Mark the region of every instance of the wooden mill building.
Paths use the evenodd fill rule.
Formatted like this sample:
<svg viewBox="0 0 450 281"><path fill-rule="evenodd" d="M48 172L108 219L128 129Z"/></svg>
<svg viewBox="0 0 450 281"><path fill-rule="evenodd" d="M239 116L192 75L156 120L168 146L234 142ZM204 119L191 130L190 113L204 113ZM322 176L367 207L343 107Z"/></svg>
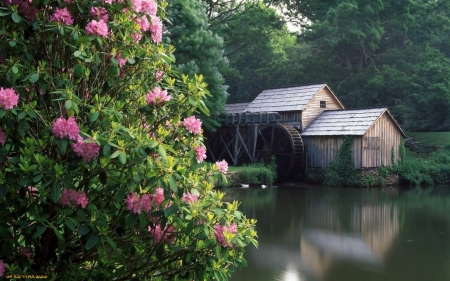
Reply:
<svg viewBox="0 0 450 281"><path fill-rule="evenodd" d="M279 170L279 174L286 176L293 173L302 173L308 167L325 167L336 158L344 136L353 136L352 155L353 164L359 169L364 168L373 168L392 165L392 159L397 162L400 156L399 149L402 137L407 136L387 108L363 109L346 110L343 105L326 84L311 85L265 90L250 103L227 104L225 108L226 115L224 125L215 132L207 136L207 146L210 158L214 161L225 157L235 165L241 162L255 162L275 156Z"/></svg>

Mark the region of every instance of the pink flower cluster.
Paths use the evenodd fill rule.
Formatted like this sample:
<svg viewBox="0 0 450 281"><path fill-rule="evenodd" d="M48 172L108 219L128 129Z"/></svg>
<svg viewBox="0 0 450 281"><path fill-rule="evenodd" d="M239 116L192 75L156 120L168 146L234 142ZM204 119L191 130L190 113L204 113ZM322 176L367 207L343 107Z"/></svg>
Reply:
<svg viewBox="0 0 450 281"><path fill-rule="evenodd" d="M2 108L2 107L6 110L12 109L15 106L17 106L19 98L19 96L18 96L13 88L9 88L3 89L5 88L0 88L0 108Z"/></svg>
<svg viewBox="0 0 450 281"><path fill-rule="evenodd" d="M52 127L52 131L53 135L61 139L67 137L71 140L78 140L79 134L79 128L74 118L70 116L67 120L62 117L60 117L53 123Z"/></svg>
<svg viewBox="0 0 450 281"><path fill-rule="evenodd" d="M143 210L147 212L150 212L152 207L151 202L155 206L159 206L164 200L164 191L162 188L158 187L156 190L155 194L145 194L140 197L140 198L133 192L127 195L127 197L125 200L127 204L127 210L131 211L136 214L140 214Z"/></svg>
<svg viewBox="0 0 450 281"><path fill-rule="evenodd" d="M183 120L183 124L186 129L191 133L195 135L200 134L202 122L198 119L195 118L195 116L191 116L191 117L186 118Z"/></svg>
<svg viewBox="0 0 450 281"><path fill-rule="evenodd" d="M98 20L100 21L93 20L87 24L86 29L87 34L92 35L97 35L101 36L105 38L108 37L108 27L106 23L103 19Z"/></svg>
<svg viewBox="0 0 450 281"><path fill-rule="evenodd" d="M10 5L16 5L18 8L19 13L21 13L26 20L33 23L36 18L36 14L38 10L36 8L32 7L32 1L16 0L4 0L3 2L6 7Z"/></svg>
<svg viewBox="0 0 450 281"><path fill-rule="evenodd" d="M151 15L151 23L150 28L152 41L156 43L160 43L162 40L162 29L163 25L161 20L159 17Z"/></svg>
<svg viewBox="0 0 450 281"><path fill-rule="evenodd" d="M69 206L72 204L76 204L80 205L83 210L87 205L89 201L87 197L85 192L81 191L77 191L70 189L64 189L62 193L60 200L59 198L59 203L63 206Z"/></svg>
<svg viewBox="0 0 450 281"><path fill-rule="evenodd" d="M197 161L198 163L202 163L204 159L208 158L207 157L206 154L206 150L203 146L199 145L200 146L197 146L194 150L196 154Z"/></svg>
<svg viewBox="0 0 450 281"><path fill-rule="evenodd" d="M198 200L198 196L196 195L194 195L189 192L188 193L184 193L182 199L183 202L189 203L191 204L197 201Z"/></svg>
<svg viewBox="0 0 450 281"><path fill-rule="evenodd" d="M103 7L91 7L91 8L90 12L92 17L102 20L105 22L107 22L109 18L109 16L106 9Z"/></svg>
<svg viewBox="0 0 450 281"><path fill-rule="evenodd" d="M90 161L95 157L96 157L99 152L100 148L95 142L85 142L83 138L80 136L78 136L77 142L71 144L72 149L78 156L82 157L85 162L89 162Z"/></svg>
<svg viewBox="0 0 450 281"><path fill-rule="evenodd" d="M4 133L1 127L0 128L0 144L4 145L6 143L7 137L5 131Z"/></svg>
<svg viewBox="0 0 450 281"><path fill-rule="evenodd" d="M216 223L214 227L215 230L214 234L216 238L216 241L224 247L231 247L232 245L230 241L228 243L226 240L224 234L225 232L233 234L236 234L237 232L237 227L235 223L234 222L229 226L223 226L218 223Z"/></svg>
<svg viewBox="0 0 450 281"><path fill-rule="evenodd" d="M65 7L60 9L58 8L57 8L52 16L50 16L50 21L68 25L72 25L74 20L67 8Z"/></svg>
<svg viewBox="0 0 450 281"><path fill-rule="evenodd" d="M19 250L19 255L27 258L31 258L32 255L31 254L26 247L20 247Z"/></svg>
<svg viewBox="0 0 450 281"><path fill-rule="evenodd" d="M164 76L164 71L158 70L157 72L156 70L155 79L157 82L158 82L162 80Z"/></svg>
<svg viewBox="0 0 450 281"><path fill-rule="evenodd" d="M121 53L120 53L116 55L116 58L118 62L119 68L122 69L125 65L127 61L127 59L126 58L122 58Z"/></svg>
<svg viewBox="0 0 450 281"><path fill-rule="evenodd" d="M219 171L220 172L224 174L226 174L226 173L228 169L228 162L227 164L226 160L221 160L223 161L217 161L215 164Z"/></svg>
<svg viewBox="0 0 450 281"><path fill-rule="evenodd" d="M153 91L148 92L146 96L146 100L147 104L158 105L162 104L167 101L169 101L171 100L171 96L167 94L167 90L161 91L161 88L159 87L155 87L153 90Z"/></svg>
<svg viewBox="0 0 450 281"><path fill-rule="evenodd" d="M157 9L157 5L155 1L153 0L132 0L131 3L132 3L132 7L135 12L141 12L145 13L149 15L156 15Z"/></svg>
<svg viewBox="0 0 450 281"><path fill-rule="evenodd" d="M174 231L175 233L173 226L167 227L165 229L161 229L160 225L158 224L153 226L148 226L148 230L153 237L154 240L156 244L161 242L163 239L167 244L171 244L174 242L175 238Z"/></svg>
<svg viewBox="0 0 450 281"><path fill-rule="evenodd" d="M5 265L3 261L4 260L0 260L0 277L2 277L4 275L5 271Z"/></svg>

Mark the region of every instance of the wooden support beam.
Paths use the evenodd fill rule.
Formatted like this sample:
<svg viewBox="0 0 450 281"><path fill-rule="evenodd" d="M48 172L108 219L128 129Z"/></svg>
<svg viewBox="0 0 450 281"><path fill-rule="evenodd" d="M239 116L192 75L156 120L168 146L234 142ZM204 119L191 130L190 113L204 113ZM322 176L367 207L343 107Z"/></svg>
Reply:
<svg viewBox="0 0 450 281"><path fill-rule="evenodd" d="M228 154L232 160L234 165L238 164L236 163L235 162L233 156L233 155L229 149L226 142L220 133L220 138L225 146L226 152L227 150ZM233 142L234 137L232 140Z"/></svg>
<svg viewBox="0 0 450 281"><path fill-rule="evenodd" d="M237 133L237 137L238 137L241 143L242 147L247 154L250 159L251 162L253 162L252 156L249 151L239 131Z"/></svg>

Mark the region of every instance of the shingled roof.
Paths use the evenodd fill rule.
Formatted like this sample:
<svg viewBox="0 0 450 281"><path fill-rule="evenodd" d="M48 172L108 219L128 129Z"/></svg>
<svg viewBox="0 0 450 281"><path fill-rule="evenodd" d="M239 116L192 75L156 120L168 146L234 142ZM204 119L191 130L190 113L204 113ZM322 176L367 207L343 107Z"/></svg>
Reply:
<svg viewBox="0 0 450 281"><path fill-rule="evenodd" d="M225 104L224 111L226 113L241 113L245 112L245 111L247 107L250 103L248 102L246 103L241 103Z"/></svg>
<svg viewBox="0 0 450 281"><path fill-rule="evenodd" d="M364 135L379 117L385 112L387 112L397 125L397 126L405 137L405 134L390 113L386 108L377 108L375 109L345 110L341 110L325 111L314 120L304 131L300 136L315 136L338 135Z"/></svg>
<svg viewBox="0 0 450 281"><path fill-rule="evenodd" d="M303 110L311 99L325 87L326 87L331 91L326 84L318 84L312 85L273 89L269 89L262 92L247 106L246 111L251 112L275 112L292 111Z"/></svg>

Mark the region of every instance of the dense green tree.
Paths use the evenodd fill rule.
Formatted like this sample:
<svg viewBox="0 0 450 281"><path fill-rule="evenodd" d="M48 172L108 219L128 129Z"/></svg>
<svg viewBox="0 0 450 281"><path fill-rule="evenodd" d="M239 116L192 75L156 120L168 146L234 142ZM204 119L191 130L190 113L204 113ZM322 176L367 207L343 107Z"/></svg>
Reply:
<svg viewBox="0 0 450 281"><path fill-rule="evenodd" d="M173 0L167 8L170 22L177 23L168 26L170 42L175 48L175 54L177 58L176 67L178 71L192 76L195 74L202 74L206 83L210 94L207 99L206 104L212 114L209 117L205 115L200 116L206 129L211 129L220 125L219 114L223 111L223 107L226 101L227 95L225 81L221 74L227 67L227 61L224 57L223 50L223 40L209 28L208 18L205 13L206 7L202 1L198 0Z"/></svg>

